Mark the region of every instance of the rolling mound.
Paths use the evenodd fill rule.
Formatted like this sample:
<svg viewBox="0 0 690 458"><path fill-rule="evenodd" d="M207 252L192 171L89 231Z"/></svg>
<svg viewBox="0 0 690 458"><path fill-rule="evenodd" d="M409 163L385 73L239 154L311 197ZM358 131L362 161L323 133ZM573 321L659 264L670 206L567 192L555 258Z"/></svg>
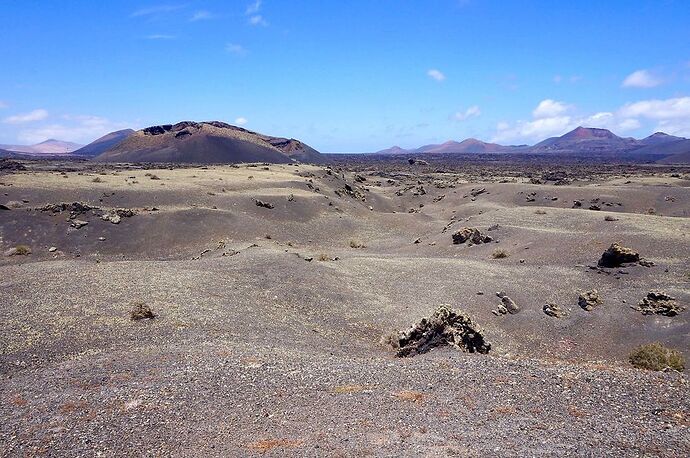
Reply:
<svg viewBox="0 0 690 458"><path fill-rule="evenodd" d="M165 162L188 163L229 163L252 162L289 163L296 161L322 163L326 160L319 152L297 140L263 135L218 121L206 122L183 121L173 125L162 125L150 127L137 131L96 157L96 161L109 162Z"/></svg>
<svg viewBox="0 0 690 458"><path fill-rule="evenodd" d="M131 129L124 129L107 134L99 138L87 145L73 152L73 154L78 156L95 157L112 148L131 135L135 133L135 131Z"/></svg>

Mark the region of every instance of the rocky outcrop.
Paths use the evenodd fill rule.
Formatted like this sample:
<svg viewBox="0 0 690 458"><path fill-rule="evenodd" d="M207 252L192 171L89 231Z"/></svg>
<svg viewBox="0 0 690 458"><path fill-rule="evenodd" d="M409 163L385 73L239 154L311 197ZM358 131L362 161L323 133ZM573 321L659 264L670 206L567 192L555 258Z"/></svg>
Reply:
<svg viewBox="0 0 690 458"><path fill-rule="evenodd" d="M407 357L425 353L439 346L451 346L465 352L486 354L491 350L491 344L487 342L478 326L465 314L452 310L449 306L441 305L430 318L425 318L405 332L401 332L393 338L391 343L397 348L397 357Z"/></svg>
<svg viewBox="0 0 690 458"><path fill-rule="evenodd" d="M677 315L686 308L682 305L677 303L676 299L662 291L649 291L645 297L635 306L631 307L645 315L656 314L671 317Z"/></svg>
<svg viewBox="0 0 690 458"><path fill-rule="evenodd" d="M635 263L639 261L640 257L638 253L631 249L623 246L617 242L611 245L602 255L598 263L599 267L608 267L610 268L619 267L627 263Z"/></svg>
<svg viewBox="0 0 690 458"><path fill-rule="evenodd" d="M498 305L496 310L492 310L492 313L497 316L508 314L516 314L520 311L520 307L515 303L513 299L508 296L503 292L496 292L497 297L501 299L501 303Z"/></svg>
<svg viewBox="0 0 690 458"><path fill-rule="evenodd" d="M580 294L578 300L578 304L583 310L590 311L600 305L604 303L600 296L596 288L591 290L587 291Z"/></svg>
<svg viewBox="0 0 690 458"><path fill-rule="evenodd" d="M482 234L477 228L463 227L452 235L454 245L455 244L462 244L467 242L469 245L487 243L493 241L493 238L490 236Z"/></svg>
<svg viewBox="0 0 690 458"><path fill-rule="evenodd" d="M547 315L556 318L562 318L567 316L567 312L560 305L552 303L548 303L543 306L543 312Z"/></svg>

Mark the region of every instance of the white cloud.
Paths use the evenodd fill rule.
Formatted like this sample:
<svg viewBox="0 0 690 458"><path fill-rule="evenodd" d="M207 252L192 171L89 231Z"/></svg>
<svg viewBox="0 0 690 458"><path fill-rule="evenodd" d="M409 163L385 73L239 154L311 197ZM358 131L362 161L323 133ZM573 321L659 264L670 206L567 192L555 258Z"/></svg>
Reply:
<svg viewBox="0 0 690 458"><path fill-rule="evenodd" d="M496 133L492 140L494 142L536 142L552 136L561 135L569 130L572 124L572 120L570 116L557 116L550 118L543 118L530 121L518 121L513 124L502 122L498 124Z"/></svg>
<svg viewBox="0 0 690 458"><path fill-rule="evenodd" d="M647 70L639 70L632 73L626 77L622 84L623 87L642 88L648 88L655 87L662 84L662 80Z"/></svg>
<svg viewBox="0 0 690 458"><path fill-rule="evenodd" d="M48 112L44 109L37 109L28 113L20 114L15 115L4 118L2 122L9 124L19 124L38 121L42 120L48 117Z"/></svg>
<svg viewBox="0 0 690 458"><path fill-rule="evenodd" d="M268 22L260 15L255 15L250 17L249 22L252 25L268 26Z"/></svg>
<svg viewBox="0 0 690 458"><path fill-rule="evenodd" d="M252 15L258 12L261 8L262 4L262 0L257 0L247 6L245 13L247 15Z"/></svg>
<svg viewBox="0 0 690 458"><path fill-rule="evenodd" d="M246 55L247 51L244 47L238 44L232 43L227 43L225 47L226 52L230 53L235 55L242 56Z"/></svg>
<svg viewBox="0 0 690 458"><path fill-rule="evenodd" d="M620 116L631 118L635 118L639 117L657 122L654 130L666 132L673 135L690 136L690 97L681 97L662 100L645 100L627 104L622 107L619 111Z"/></svg>
<svg viewBox="0 0 690 458"><path fill-rule="evenodd" d="M464 121L470 118L480 116L481 112L480 108L476 105L471 106L464 111L460 111L455 113L452 118L457 121Z"/></svg>
<svg viewBox="0 0 690 458"><path fill-rule="evenodd" d="M252 3L248 5L245 11L245 16L249 17L248 21L250 25L257 26L269 26L267 21L261 14L257 14L260 12L262 5L262 0L257 0Z"/></svg>
<svg viewBox="0 0 690 458"><path fill-rule="evenodd" d="M436 69L431 69L427 71L427 75L431 78L435 80L440 82L445 80L446 76L440 71Z"/></svg>
<svg viewBox="0 0 690 458"><path fill-rule="evenodd" d="M94 116L68 116L61 117L63 122L50 124L34 128L24 129L19 132L17 136L18 140L23 143L32 144L39 143L51 138L82 143L88 143L110 132L123 129L131 126L124 123L113 122L105 118Z"/></svg>
<svg viewBox="0 0 690 458"><path fill-rule="evenodd" d="M531 120L520 120L511 123L503 121L497 124L493 142L514 142L525 143L539 141L552 136L559 136L579 126L604 128L620 135L643 128L686 137L690 136L690 96L665 99L643 100L626 104L613 111L604 111L586 115L575 115L573 106L547 99L540 102L533 111Z"/></svg>
<svg viewBox="0 0 690 458"><path fill-rule="evenodd" d="M184 7L184 5L159 5L154 7L143 8L136 11L131 14L131 17L142 17L158 15L162 13L167 13L175 11L180 9Z"/></svg>
<svg viewBox="0 0 690 458"><path fill-rule="evenodd" d="M537 107L532 112L534 119L547 118L558 116L564 113L569 110L569 106L561 102L555 101L551 99L545 99L539 103Z"/></svg>
<svg viewBox="0 0 690 458"><path fill-rule="evenodd" d="M690 97L682 97L663 100L646 100L624 105L621 109L621 113L630 117L642 117L659 120L668 119L677 119L690 118Z"/></svg>
<svg viewBox="0 0 690 458"><path fill-rule="evenodd" d="M208 20L213 18L214 16L213 14L206 10L199 10L194 13L190 19L190 21L194 22L204 20Z"/></svg>
<svg viewBox="0 0 690 458"><path fill-rule="evenodd" d="M161 34L153 34L145 37L146 39L151 40L170 40L175 39L175 36L171 35Z"/></svg>
<svg viewBox="0 0 690 458"><path fill-rule="evenodd" d="M235 124L239 126L243 126L247 124L248 120L246 118L242 117L239 117L235 119Z"/></svg>

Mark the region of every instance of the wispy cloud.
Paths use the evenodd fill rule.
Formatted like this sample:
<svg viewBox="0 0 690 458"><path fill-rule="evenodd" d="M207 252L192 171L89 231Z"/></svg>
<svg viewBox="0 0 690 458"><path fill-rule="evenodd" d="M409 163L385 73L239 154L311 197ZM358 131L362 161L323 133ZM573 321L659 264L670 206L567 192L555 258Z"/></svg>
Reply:
<svg viewBox="0 0 690 458"><path fill-rule="evenodd" d="M243 126L247 124L248 122L249 121L245 118L243 117L239 117L235 119L235 124L239 126Z"/></svg>
<svg viewBox="0 0 690 458"><path fill-rule="evenodd" d="M149 17L165 13L173 12L182 9L186 5L156 5L158 6L153 6L139 9L131 14L131 17Z"/></svg>
<svg viewBox="0 0 690 458"><path fill-rule="evenodd" d="M245 11L246 16L247 15L252 15L257 13L260 11L262 4L262 0L256 0L248 5Z"/></svg>
<svg viewBox="0 0 690 458"><path fill-rule="evenodd" d="M560 84L560 83L564 82L568 82L573 84L578 82L582 80L583 78L582 76L578 75L565 76L561 75L555 75L553 78L554 83Z"/></svg>
<svg viewBox="0 0 690 458"><path fill-rule="evenodd" d="M88 143L110 132L130 127L127 123L115 122L105 118L96 116L72 115L61 116L63 121L34 128L22 129L17 135L18 141L29 144L33 144L41 142L51 138L82 143Z"/></svg>
<svg viewBox="0 0 690 458"><path fill-rule="evenodd" d="M247 6L245 11L245 15L248 16L248 21L250 25L257 26L268 26L268 21L259 13L262 7L262 0L256 0Z"/></svg>
<svg viewBox="0 0 690 458"><path fill-rule="evenodd" d="M47 118L49 114L47 110L43 109L37 109L27 113L10 116L3 119L3 122L7 124L19 124L33 122L43 120Z"/></svg>
<svg viewBox="0 0 690 458"><path fill-rule="evenodd" d="M250 17L249 22L252 25L268 26L268 22L264 19L262 15L255 15Z"/></svg>
<svg viewBox="0 0 690 458"><path fill-rule="evenodd" d="M176 37L172 35L160 34L153 34L145 37L146 39L151 40L171 40L176 38Z"/></svg>
<svg viewBox="0 0 690 458"><path fill-rule="evenodd" d="M0 101L0 109L3 109L8 108L9 105L5 102L1 100Z"/></svg>
<svg viewBox="0 0 690 458"><path fill-rule="evenodd" d="M435 80L440 82L445 80L446 76L442 72L437 69L431 69L427 71L427 75L431 78Z"/></svg>
<svg viewBox="0 0 690 458"><path fill-rule="evenodd" d="M199 10L194 13L190 19L191 22L193 22L212 19L215 18L213 14L206 10Z"/></svg>
<svg viewBox="0 0 690 458"><path fill-rule="evenodd" d="M650 88L658 86L663 83L663 80L649 71L650 70L639 70L632 73L626 77L622 83L622 87L635 88Z"/></svg>
<svg viewBox="0 0 690 458"><path fill-rule="evenodd" d="M545 99L539 103L537 107L533 110L532 114L535 119L548 118L558 116L564 113L569 110L569 106L562 102L555 101L551 99Z"/></svg>
<svg viewBox="0 0 690 458"><path fill-rule="evenodd" d="M225 47L226 52L227 52L234 55L242 56L247 54L247 50L241 45L233 43L227 43Z"/></svg>
<svg viewBox="0 0 690 458"><path fill-rule="evenodd" d="M456 112L451 118L457 121L464 121L471 118L480 116L481 112L480 108L476 105L471 106L465 110Z"/></svg>

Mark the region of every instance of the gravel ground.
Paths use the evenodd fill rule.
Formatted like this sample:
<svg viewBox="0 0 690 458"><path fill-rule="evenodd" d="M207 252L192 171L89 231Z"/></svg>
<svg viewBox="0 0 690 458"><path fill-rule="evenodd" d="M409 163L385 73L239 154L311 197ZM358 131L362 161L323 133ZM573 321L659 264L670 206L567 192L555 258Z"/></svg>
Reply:
<svg viewBox="0 0 690 458"><path fill-rule="evenodd" d="M690 349L690 310L674 316L644 315L632 308L650 289L665 289L683 305L690 304L690 176L683 170L655 167L570 166L565 185L529 183L553 166L470 164L460 167L433 165L423 168L366 162L352 167L279 166L142 169L131 166L29 164L29 170L0 176L0 254L22 243L33 250L29 256L0 256L0 456L479 456L690 456L690 392L686 373L644 371L631 368L627 356L634 346L658 340L687 354ZM415 323L444 303L463 310L477 322L492 345L489 355L473 355L442 347L414 358L398 359L381 338ZM632 265L608 270L593 267L604 249L617 240L638 250L653 266ZM89 224L74 228L67 214L41 211L42 205L79 201L101 208L77 215ZM453 245L451 234L462 226L476 226L496 240L475 246ZM498 291L504 291L520 306L517 314L494 316ZM597 288L604 302L589 312L577 306L578 293ZM129 311L137 300L150 305L157 316L153 320L130 321ZM134 209L134 214L113 225L98 213L116 208ZM544 303L557 303L566 314L560 319L543 314ZM510 254L502 260L491 257L497 247ZM257 199L274 208L256 206Z"/></svg>

